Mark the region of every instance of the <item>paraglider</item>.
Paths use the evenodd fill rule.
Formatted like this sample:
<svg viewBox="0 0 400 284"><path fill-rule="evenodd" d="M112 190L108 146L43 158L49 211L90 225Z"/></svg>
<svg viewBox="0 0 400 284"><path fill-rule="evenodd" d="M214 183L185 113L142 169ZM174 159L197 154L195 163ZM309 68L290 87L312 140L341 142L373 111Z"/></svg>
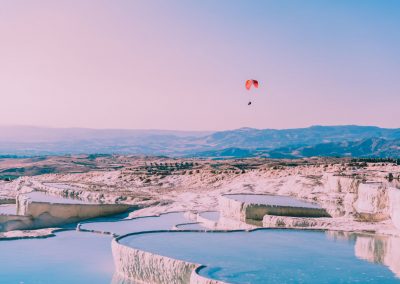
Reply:
<svg viewBox="0 0 400 284"><path fill-rule="evenodd" d="M248 91L249 89L250 91L251 87L256 88L258 88L259 85L258 80L250 79L248 80L246 80L245 86ZM252 104L250 100L248 103L248 105L251 105Z"/></svg>
<svg viewBox="0 0 400 284"><path fill-rule="evenodd" d="M250 90L250 89L253 85L256 88L258 88L259 84L257 80L251 79L252 80L247 80L245 84L246 89L249 90Z"/></svg>

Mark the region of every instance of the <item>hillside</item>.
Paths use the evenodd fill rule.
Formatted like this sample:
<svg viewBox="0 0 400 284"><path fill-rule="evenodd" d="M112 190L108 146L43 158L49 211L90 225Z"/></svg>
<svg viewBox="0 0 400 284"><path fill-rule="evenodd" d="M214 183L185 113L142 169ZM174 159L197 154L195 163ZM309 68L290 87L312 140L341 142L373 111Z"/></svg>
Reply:
<svg viewBox="0 0 400 284"><path fill-rule="evenodd" d="M65 129L30 127L0 127L0 155L24 155L28 156L41 155L90 154L96 153L113 154L162 155L176 157L180 156L213 157L244 157L263 156L275 158L289 158L319 156L345 156L364 157L375 156L379 157L394 156L399 157L400 129L390 129L371 126L361 126L349 125L347 126L314 126L306 128L275 130L277 129L262 129L244 128L226 131L209 132L151 130L86 129L78 128Z"/></svg>

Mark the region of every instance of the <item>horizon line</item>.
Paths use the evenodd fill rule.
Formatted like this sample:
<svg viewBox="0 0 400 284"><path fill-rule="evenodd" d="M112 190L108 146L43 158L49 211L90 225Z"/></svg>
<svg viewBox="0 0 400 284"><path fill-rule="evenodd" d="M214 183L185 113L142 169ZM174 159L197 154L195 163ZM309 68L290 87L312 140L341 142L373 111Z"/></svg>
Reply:
<svg viewBox="0 0 400 284"><path fill-rule="evenodd" d="M17 124L0 124L0 128L27 128L50 129L54 130L59 129L67 130L72 129L91 130L124 131L153 131L176 132L195 132L199 133L204 132L209 132L209 133L225 131L231 131L248 129L257 130L282 130L301 129L305 129L315 127L347 127L351 126L362 127L372 127L384 129L399 129L400 127L386 127L375 125L344 124L317 124L306 126L301 127L275 128L258 128L245 126L236 128L223 129L219 130L194 130L180 129L182 130L174 129L146 128L98 128L94 127L74 126L62 127L39 125Z"/></svg>

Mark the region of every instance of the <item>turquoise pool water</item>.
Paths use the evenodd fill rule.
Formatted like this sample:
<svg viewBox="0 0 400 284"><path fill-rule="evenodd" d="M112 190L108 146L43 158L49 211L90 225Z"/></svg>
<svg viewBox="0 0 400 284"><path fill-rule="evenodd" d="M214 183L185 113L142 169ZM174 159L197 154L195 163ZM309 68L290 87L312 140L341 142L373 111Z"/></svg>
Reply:
<svg viewBox="0 0 400 284"><path fill-rule="evenodd" d="M44 239L28 239L8 241L0 241L0 283L12 284L29 283L35 284L72 283L110 283L114 272L114 267L110 243L111 243L111 237L106 235L87 233L74 231L59 232L55 237Z"/></svg>
<svg viewBox="0 0 400 284"><path fill-rule="evenodd" d="M205 218L209 220L216 221L218 221L220 217L220 212L214 211L205 211L207 212L202 212L201 211L200 216Z"/></svg>
<svg viewBox="0 0 400 284"><path fill-rule="evenodd" d="M92 230L102 232L106 232L113 233L119 235L128 234L128 233L144 231L161 230L167 230L171 229L178 224L186 223L189 221L184 216L184 212L180 212L176 213L171 213L163 214L158 217L146 217L142 218L128 219L116 222L112 221L96 222L81 223L81 229L88 230Z"/></svg>
<svg viewBox="0 0 400 284"><path fill-rule="evenodd" d="M58 232L55 237L40 239L4 240L0 242L0 283L32 284L75 283L108 283L118 284L120 279L114 275L114 266L111 249L112 236L108 235L75 231ZM118 220L118 217L112 218L103 218L104 222L88 223L84 225L103 229L112 230L120 233L127 231L131 232L151 230L170 229L178 223L188 222L183 213L168 213L159 217L139 218L131 220ZM126 279L122 279L124 284L130 284Z"/></svg>
<svg viewBox="0 0 400 284"><path fill-rule="evenodd" d="M292 197L286 196L267 195L257 194L229 194L224 196L241 202L256 204L259 204L277 206L303 207L304 208L322 208L317 204L300 200Z"/></svg>
<svg viewBox="0 0 400 284"><path fill-rule="evenodd" d="M208 229L200 224L202 223L188 223L186 224L180 224L176 226L178 229L183 230L204 230Z"/></svg>
<svg viewBox="0 0 400 284"><path fill-rule="evenodd" d="M400 238L376 237L362 235L289 230L258 230L251 232L214 233L189 232L152 233L130 236L120 239L121 243L155 253L206 265L199 273L206 277L233 283L346 283L350 282L367 283L400 283L396 275L400 275ZM58 233L55 237L44 239L32 239L5 241L0 241L0 283L45 283L114 283L131 283L114 275L114 267L111 250L111 236L87 232L67 231ZM168 213L160 216L118 221L118 217L106 219L101 222L83 224L83 227L122 234L133 232L170 229L175 225L189 222L182 213ZM179 229L199 230L203 229L199 223L179 225Z"/></svg>
<svg viewBox="0 0 400 284"><path fill-rule="evenodd" d="M16 213L16 204L0 204L0 214L13 215L17 214Z"/></svg>
<svg viewBox="0 0 400 284"><path fill-rule="evenodd" d="M155 233L129 236L121 239L120 243L147 251L174 258L202 264L208 266L200 271L200 274L206 277L225 281L232 283L347 283L351 282L364 283L400 283L400 279L388 268L395 269L397 263L381 263L386 256L375 257L377 253L388 253L378 247L357 245L357 236L352 236L347 239L330 237L327 233L315 231L275 230L259 230L251 232L214 233L189 232ZM376 259L376 263L367 261L370 255L371 261ZM367 256L362 259L355 254ZM395 256L394 262L398 261Z"/></svg>

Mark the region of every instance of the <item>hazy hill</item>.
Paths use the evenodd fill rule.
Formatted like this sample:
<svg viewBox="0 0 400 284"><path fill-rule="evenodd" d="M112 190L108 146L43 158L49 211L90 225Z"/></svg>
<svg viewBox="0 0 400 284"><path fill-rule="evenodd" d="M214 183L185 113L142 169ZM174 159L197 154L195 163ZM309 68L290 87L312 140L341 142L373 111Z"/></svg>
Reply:
<svg viewBox="0 0 400 284"><path fill-rule="evenodd" d="M284 146L297 144L312 145L323 143L346 141L361 140L367 138L377 137L387 139L396 139L400 138L400 129L389 129L370 126L313 126L308 128L286 129L281 130L269 129L257 130L259 129L244 128L236 130L217 132L210 135L208 141L216 146L231 147L254 148L262 147L269 148L275 148Z"/></svg>
<svg viewBox="0 0 400 284"><path fill-rule="evenodd" d="M380 138L368 138L358 141L348 141L328 143L324 143L311 146L291 147L276 149L269 154L272 156L301 157L324 156L336 156L341 157L345 156L354 157L400 157L400 139L388 140Z"/></svg>
<svg viewBox="0 0 400 284"><path fill-rule="evenodd" d="M261 129L243 128L235 130L212 132L169 131L163 130L135 130L71 128L67 129L31 127L0 127L0 155L41 155L106 153L181 156L220 157L239 157L262 156L278 158L288 157L331 156L386 156L390 155L399 156L400 129L390 129L371 126L350 126L315 126L304 128L278 130L274 129Z"/></svg>
<svg viewBox="0 0 400 284"><path fill-rule="evenodd" d="M328 157L375 157L384 158L389 157L396 158L400 158L400 139L390 140L379 138L367 138L359 141L350 141L323 143L309 146L290 146L273 149L258 148L254 149L234 148L228 148L220 150L216 150L200 152L195 154L198 157L229 158L259 157L278 158L297 158L321 156Z"/></svg>

